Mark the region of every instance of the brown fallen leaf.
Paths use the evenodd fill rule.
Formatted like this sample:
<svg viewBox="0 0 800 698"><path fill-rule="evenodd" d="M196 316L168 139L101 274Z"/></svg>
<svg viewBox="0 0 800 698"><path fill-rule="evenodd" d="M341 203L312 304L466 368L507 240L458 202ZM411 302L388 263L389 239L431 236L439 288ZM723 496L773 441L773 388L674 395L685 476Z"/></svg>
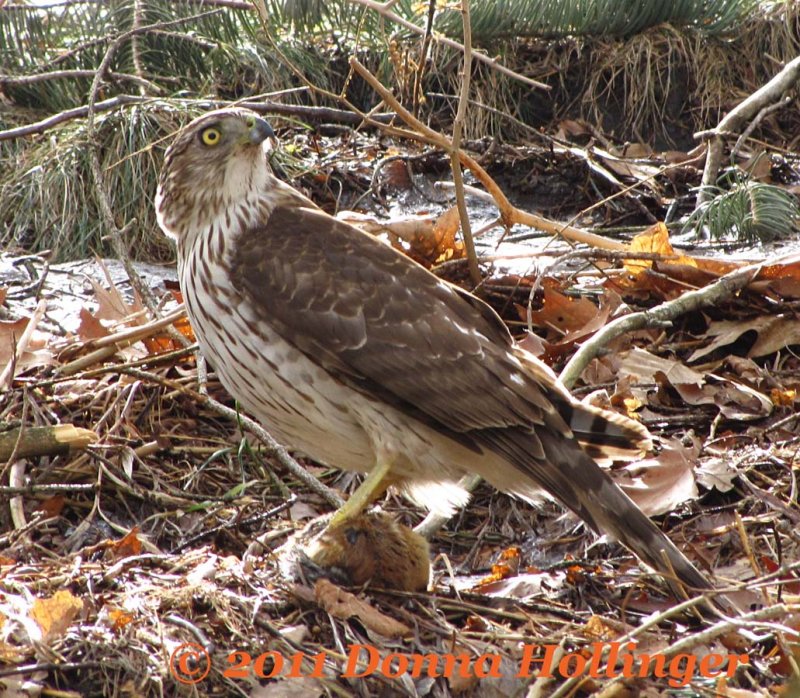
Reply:
<svg viewBox="0 0 800 698"><path fill-rule="evenodd" d="M31 609L31 617L35 620L41 631L43 641L48 642L64 635L74 619L83 609L83 602L67 590L59 590L51 597L35 600Z"/></svg>
<svg viewBox="0 0 800 698"><path fill-rule="evenodd" d="M555 280L547 278L543 280L543 301L540 309L531 311L532 322L537 326L556 331L559 335L563 336L573 332L573 341L596 331L594 327L582 332L588 325L596 320L599 311L597 305L588 299L581 297L571 297L564 294L557 288L560 284ZM520 317L523 321L527 321L527 308L518 304L517 310Z"/></svg>
<svg viewBox="0 0 800 698"><path fill-rule="evenodd" d="M694 362L716 350L733 343L747 332L755 332L758 337L747 353L748 357L759 357L774 353L788 346L800 344L800 321L793 316L781 316L763 315L745 320L723 320L710 322L707 330L699 339L710 338L709 344L694 351L688 360Z"/></svg>
<svg viewBox="0 0 800 698"><path fill-rule="evenodd" d="M671 386L685 403L692 405L711 405L717 407L722 415L729 419L750 420L764 417L772 413L773 405L769 397L741 382L711 373L703 374L676 361L659 357L639 348L634 348L627 352L620 353L620 375L627 374L633 382L650 383L655 382L662 386Z"/></svg>
<svg viewBox="0 0 800 698"><path fill-rule="evenodd" d="M135 324L142 324L147 320L142 313L144 307L137 297L132 303L128 303L114 282L108 269L102 259L96 257L96 261L104 275L109 288L104 287L92 277L88 277L98 303L98 310L92 315L99 320L108 320L115 324L125 320L130 320L132 316L139 316L134 318Z"/></svg>
<svg viewBox="0 0 800 698"><path fill-rule="evenodd" d="M406 637L413 633L411 628L379 611L368 603L332 583L326 579L322 578L317 581L314 587L315 598L320 607L335 617L344 620L355 617L369 630L385 637Z"/></svg>
<svg viewBox="0 0 800 698"><path fill-rule="evenodd" d="M726 492L731 490L734 486L733 480L737 477L738 474L733 464L729 458L712 457L703 459L700 463L695 472L697 482L708 489L715 489L721 492Z"/></svg>
<svg viewBox="0 0 800 698"><path fill-rule="evenodd" d="M78 337L84 341L95 339L109 335L111 331L102 324L99 318L95 317L87 308L81 308L79 312L80 322L77 332Z"/></svg>
<svg viewBox="0 0 800 698"><path fill-rule="evenodd" d="M22 354L16 362L16 373L25 367L49 365L53 362L53 354L47 346L49 335L36 329ZM0 321L0 372L7 365L14 355L18 342L28 326L30 318L24 317L14 321Z"/></svg>
<svg viewBox="0 0 800 698"><path fill-rule="evenodd" d="M114 559L120 559L140 554L142 549L142 543L139 537L139 530L138 526L134 526L127 534L120 539L112 542L109 547L110 556Z"/></svg>
<svg viewBox="0 0 800 698"><path fill-rule="evenodd" d="M657 456L630 463L612 473L615 480L648 516L660 515L674 510L682 503L696 499L699 494L695 480L694 469L699 449L686 447L676 438L662 443L663 448Z"/></svg>

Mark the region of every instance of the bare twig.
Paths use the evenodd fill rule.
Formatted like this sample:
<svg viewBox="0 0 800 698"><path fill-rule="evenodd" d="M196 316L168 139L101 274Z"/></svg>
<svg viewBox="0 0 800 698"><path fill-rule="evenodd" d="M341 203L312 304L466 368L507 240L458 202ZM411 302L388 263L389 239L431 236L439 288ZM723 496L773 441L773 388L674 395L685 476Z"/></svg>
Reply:
<svg viewBox="0 0 800 698"><path fill-rule="evenodd" d="M243 107L265 114L273 114L283 116L298 117L311 122L335 122L356 126L363 123L363 116L355 112L325 107L284 104L272 101L185 99L158 100L134 95L121 95L95 103L93 112L98 113L112 110L122 106L139 105L149 102L168 105L178 105L200 109L215 109L231 106ZM34 123L0 131L0 141L13 139L42 133L58 125L69 121L86 117L90 109L88 105L63 111ZM388 123L395 118L395 114L382 114L371 117L375 122ZM97 71L80 71L95 75Z"/></svg>
<svg viewBox="0 0 800 698"><path fill-rule="evenodd" d="M417 69L415 73L412 99L414 116L419 117L420 96L422 92L422 79L424 74L430 43L432 37L433 23L436 12L437 0L429 0L427 17L425 29L419 55Z"/></svg>
<svg viewBox="0 0 800 698"><path fill-rule="evenodd" d="M258 438L266 448L269 455L273 456L294 476L333 507L338 509L344 504L344 500L332 489L326 486L298 463L281 444L276 441L262 426L250 418L226 406L212 398L206 397L203 401L210 409L234 421L238 421L245 428Z"/></svg>
<svg viewBox="0 0 800 698"><path fill-rule="evenodd" d="M137 76L140 80L144 80L145 71L141 53L140 34L136 34L131 37L131 52L134 69ZM133 13L133 30L140 30L144 24L144 0L134 0ZM146 93L144 88L140 83L139 88L140 93L143 97Z"/></svg>
<svg viewBox="0 0 800 698"><path fill-rule="evenodd" d="M94 78L96 70L80 69L71 69L69 70L59 70L21 76L0 75L0 85L7 86L23 86L51 80L85 78ZM162 92L162 88L147 79L134 75L109 71L108 78L117 81L129 81L157 92Z"/></svg>
<svg viewBox="0 0 800 698"><path fill-rule="evenodd" d="M695 134L695 138L707 140L708 153L698 196L698 204L705 203L713 197L712 187L716 179L722 162L725 136L738 133L744 124L758 115L765 107L782 99L785 93L796 85L800 77L800 56L786 64L782 70L768 82L730 111L719 123L715 129Z"/></svg>
<svg viewBox="0 0 800 698"><path fill-rule="evenodd" d="M149 288L142 280L135 268L123 240L125 234L136 222L130 220L121 229L117 227L99 157L96 138L93 138L95 124L94 119L94 106L103 80L115 55L125 42L149 31L183 24L189 21L217 14L222 10L212 10L176 20L136 27L118 36L108 47L95 75L89 94L87 121L87 131L89 135L89 163L96 190L99 207L105 225L109 232L111 242L117 257L122 263L132 285L153 315L159 318L160 314L159 307ZM188 344L188 339L173 329L171 336L184 345Z"/></svg>
<svg viewBox="0 0 800 698"><path fill-rule="evenodd" d="M513 206L500 188L476 160L463 151L457 150L458 157L462 165L468 168L492 196L507 228L517 223L534 227L575 242L579 242L604 249L623 251L627 249L626 245L569 225L564 225L527 212ZM415 130L402 129L373 122L369 116L364 115L366 121L394 135L424 142L438 147L450 154L455 151L451 140L422 123L403 107L390 91L355 58L351 56L350 63L356 71L405 122Z"/></svg>
<svg viewBox="0 0 800 698"><path fill-rule="evenodd" d="M86 117L90 110L90 106L83 106L63 111L36 122L5 130L0 132L0 141L13 139L42 133L55 126L76 119ZM112 110L118 107L133 104L140 104L148 100L141 97L129 95L122 95L94 103L94 112L97 113ZM94 76L97 71L91 71Z"/></svg>
<svg viewBox="0 0 800 698"><path fill-rule="evenodd" d="M477 259L465 198L463 177L459 155L459 150L463 128L469 102L469 92L471 77L472 48L471 39L471 29L469 7L469 0L461 0L460 4L462 17L464 41L464 54L462 70L461 96L453 125L450 158L455 190L456 200L468 262L471 281L476 287L480 284L482 279Z"/></svg>
<svg viewBox="0 0 800 698"><path fill-rule="evenodd" d="M786 95L779 101L763 108L759 112L748 125L736 142L731 151L731 159L735 158L738 153L752 133L767 116L788 106L792 103L793 99L790 95Z"/></svg>
<svg viewBox="0 0 800 698"><path fill-rule="evenodd" d="M560 374L561 381L568 388L572 387L583 370L591 360L600 354L610 341L623 334L648 327L661 326L690 311L710 306L730 297L753 281L766 263L762 262L734 270L711 284L702 288L687 292L677 298L652 309L627 315L617 319L608 324L580 347Z"/></svg>

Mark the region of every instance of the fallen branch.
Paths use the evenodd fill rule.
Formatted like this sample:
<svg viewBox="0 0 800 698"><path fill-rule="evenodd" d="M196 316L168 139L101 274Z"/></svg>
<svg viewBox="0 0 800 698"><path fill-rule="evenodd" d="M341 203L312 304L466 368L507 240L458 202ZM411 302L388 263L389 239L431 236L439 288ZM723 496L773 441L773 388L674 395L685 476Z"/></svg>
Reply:
<svg viewBox="0 0 800 698"><path fill-rule="evenodd" d="M724 117L714 129L695 134L695 138L706 140L708 152L698 197L698 204L705 203L713 197L712 187L715 182L722 162L725 137L738 134L744 124L758 116L759 112L780 101L786 92L794 87L800 79L800 56L785 65L783 69L768 82L739 104Z"/></svg>
<svg viewBox="0 0 800 698"><path fill-rule="evenodd" d="M182 304L181 306L169 314L143 325L135 327L87 342L80 348L89 348L90 352L58 368L55 372L57 376L65 376L72 375L112 356L122 349L131 345L138 341L152 336L164 328L170 327L185 316L185 310Z"/></svg>
<svg viewBox="0 0 800 698"><path fill-rule="evenodd" d="M62 424L49 426L18 428L0 433L0 460L8 460L14 453L16 458L21 458L65 454L71 451L82 449L95 442L98 438L94 431L77 427L71 424Z"/></svg>
<svg viewBox="0 0 800 698"><path fill-rule="evenodd" d="M591 360L601 354L610 341L626 333L650 327L661 327L687 312L710 306L729 298L752 282L767 262L745 266L727 274L708 286L685 293L677 298L652 309L635 313L618 318L607 325L581 346L573 356L560 374L560 379L567 388L572 387L581 373Z"/></svg>

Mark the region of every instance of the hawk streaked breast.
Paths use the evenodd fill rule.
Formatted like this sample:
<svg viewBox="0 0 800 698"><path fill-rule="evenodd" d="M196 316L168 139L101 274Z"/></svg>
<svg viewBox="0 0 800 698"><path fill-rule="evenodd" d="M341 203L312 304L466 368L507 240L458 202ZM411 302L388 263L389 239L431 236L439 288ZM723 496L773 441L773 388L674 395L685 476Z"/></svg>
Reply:
<svg viewBox="0 0 800 698"><path fill-rule="evenodd" d="M476 473L500 490L531 500L543 488L598 532L610 535L658 570L695 588L708 588L710 583L594 462L589 453L610 448L635 450L647 433L632 421L576 402L546 366L516 345L497 314L481 300L443 281L389 246L348 224L337 221L271 173L263 144L273 135L269 124L250 111L225 109L195 119L167 150L156 199L158 223L177 243L180 280L187 309L203 354L211 361L226 389L282 443L330 466L373 474L368 483L374 489L389 482L427 508L449 510L464 503L469 496L456 485L465 473Z"/></svg>

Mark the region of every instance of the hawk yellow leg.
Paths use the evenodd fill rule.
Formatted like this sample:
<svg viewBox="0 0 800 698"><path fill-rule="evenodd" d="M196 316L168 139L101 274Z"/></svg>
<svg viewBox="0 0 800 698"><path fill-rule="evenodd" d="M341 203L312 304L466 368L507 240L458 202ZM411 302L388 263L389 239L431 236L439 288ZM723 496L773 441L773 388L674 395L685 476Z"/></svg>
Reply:
<svg viewBox="0 0 800 698"><path fill-rule="evenodd" d="M382 494L391 483L391 478L387 477L391 469L392 462L388 461L383 461L370 471L364 480L343 506L336 511L328 525L328 528L334 527L349 519L359 516L369 504Z"/></svg>

